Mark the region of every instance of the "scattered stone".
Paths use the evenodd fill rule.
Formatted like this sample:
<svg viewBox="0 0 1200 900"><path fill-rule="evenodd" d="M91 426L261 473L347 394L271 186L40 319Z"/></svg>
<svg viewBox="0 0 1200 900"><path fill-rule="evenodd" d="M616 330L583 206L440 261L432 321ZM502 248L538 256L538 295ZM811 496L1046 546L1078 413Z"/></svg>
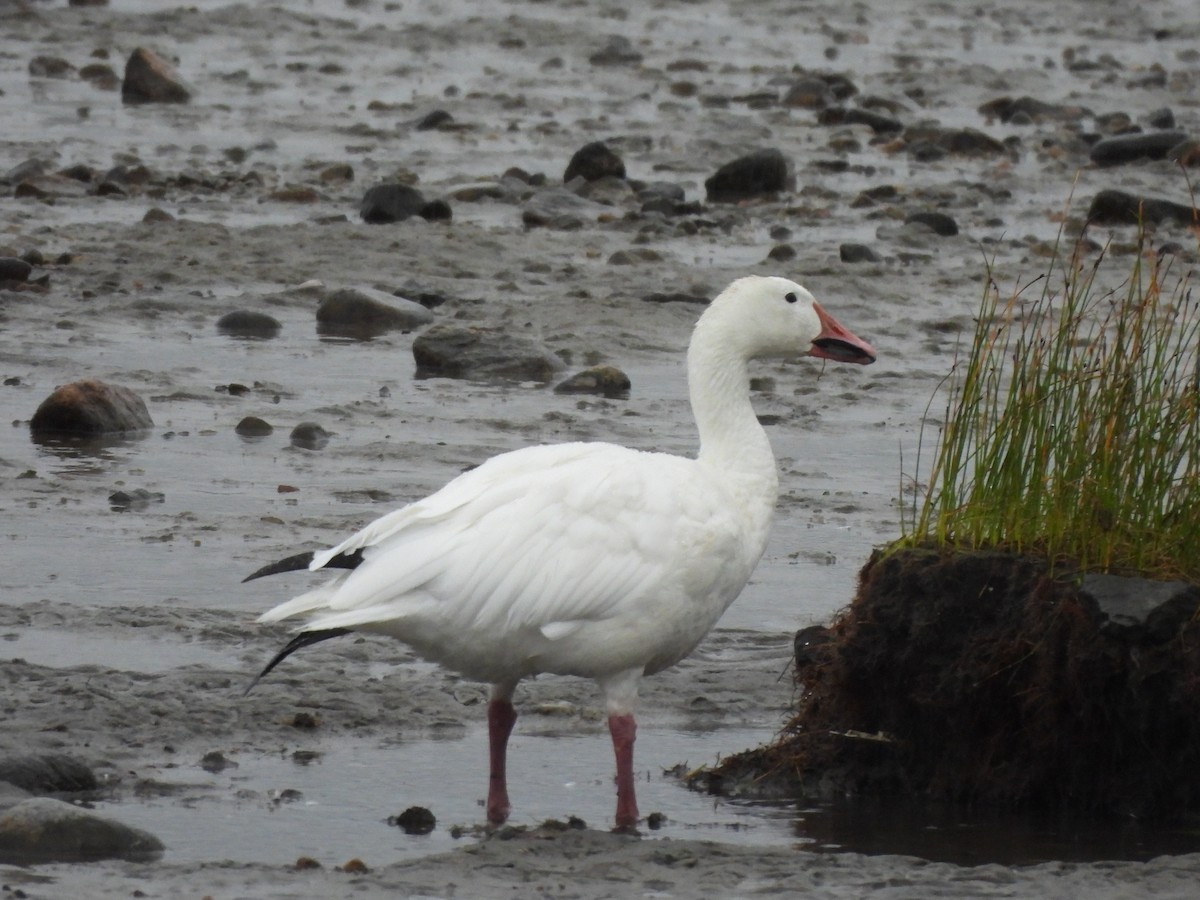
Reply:
<svg viewBox="0 0 1200 900"><path fill-rule="evenodd" d="M452 211L448 202L440 198L428 202L421 209L419 215L427 221L450 221L452 218Z"/></svg>
<svg viewBox="0 0 1200 900"><path fill-rule="evenodd" d="M1182 166L1189 167L1195 167L1200 166L1200 141L1188 140L1168 151L1167 157Z"/></svg>
<svg viewBox="0 0 1200 900"><path fill-rule="evenodd" d="M637 190L637 198L642 204L642 212L656 212L666 215L678 215L690 210L686 202L686 194L683 186L670 182L652 182L642 187Z"/></svg>
<svg viewBox="0 0 1200 900"><path fill-rule="evenodd" d="M708 202L738 202L744 200L773 195L787 189L789 184L788 161L778 149L771 148L762 150L734 160L720 167L717 172L705 181Z"/></svg>
<svg viewBox="0 0 1200 900"><path fill-rule="evenodd" d="M647 262L661 262L663 258L659 252L650 248L641 247L631 249L616 251L608 258L608 265L632 265Z"/></svg>
<svg viewBox="0 0 1200 900"><path fill-rule="evenodd" d="M354 171L352 166L346 163L337 163L329 166L322 170L318 176L320 181L325 184L336 183L348 183L354 181Z"/></svg>
<svg viewBox="0 0 1200 900"><path fill-rule="evenodd" d="M18 257L0 257L0 284L11 282L15 283L26 282L33 270L33 266L25 260Z"/></svg>
<svg viewBox="0 0 1200 900"><path fill-rule="evenodd" d="M554 389L555 393L564 394L596 394L611 399L624 399L628 397L631 386L630 378L620 369L610 366L596 366L577 373L559 384Z"/></svg>
<svg viewBox="0 0 1200 900"><path fill-rule="evenodd" d="M414 126L416 130L434 130L453 123L453 116L445 110L437 109L429 113L417 122Z"/></svg>
<svg viewBox="0 0 1200 900"><path fill-rule="evenodd" d="M1197 219L1198 211L1190 206L1156 198L1142 197L1113 189L1104 189L1097 194L1090 205L1087 218L1091 222L1103 224L1128 225L1148 224L1157 225L1169 219L1183 225L1193 224Z"/></svg>
<svg viewBox="0 0 1200 900"><path fill-rule="evenodd" d="M98 435L142 431L153 427L153 422L142 399L133 390L94 379L85 379L58 387L38 408L30 422L31 431L36 435Z"/></svg>
<svg viewBox="0 0 1200 900"><path fill-rule="evenodd" d="M302 449L316 451L325 449L332 434L320 425L313 422L303 422L294 427L290 435L289 441L291 445Z"/></svg>
<svg viewBox="0 0 1200 900"><path fill-rule="evenodd" d="M158 207L152 207L143 215L142 222L145 224L163 224L177 221L175 217L168 212Z"/></svg>
<svg viewBox="0 0 1200 900"><path fill-rule="evenodd" d="M310 204L319 202L326 198L313 188L308 186L289 186L269 193L266 199L277 202L298 203Z"/></svg>
<svg viewBox="0 0 1200 900"><path fill-rule="evenodd" d="M151 503L164 503L165 495L160 492L152 492L142 488L130 490L118 490L109 495L110 508L114 511L140 511L149 507Z"/></svg>
<svg viewBox="0 0 1200 900"><path fill-rule="evenodd" d="M987 157L1007 154L1007 148L1004 143L976 129L969 128L955 129L946 129L936 124L925 123L905 129L903 139L911 154L920 161L933 161L947 154L971 157Z"/></svg>
<svg viewBox="0 0 1200 900"><path fill-rule="evenodd" d="M844 243L840 245L839 252L841 261L846 263L881 262L880 256L869 246L857 243Z"/></svg>
<svg viewBox="0 0 1200 900"><path fill-rule="evenodd" d="M822 110L818 116L818 123L825 126L844 125L864 125L872 129L876 134L887 134L901 132L905 126L897 119L868 110L859 108L846 108L838 106Z"/></svg>
<svg viewBox="0 0 1200 900"><path fill-rule="evenodd" d="M421 192L409 185L394 183L387 183L374 186L366 191L360 203L360 217L369 224L388 224L405 220L418 215L428 221L445 221L451 218L451 206L443 200L426 201Z"/></svg>
<svg viewBox="0 0 1200 900"><path fill-rule="evenodd" d="M215 774L223 771L228 768L238 768L238 763L230 760L220 751L213 750L204 754L199 763L200 767L206 771Z"/></svg>
<svg viewBox="0 0 1200 900"><path fill-rule="evenodd" d="M1014 98L1005 96L987 102L978 107L978 112L989 119L998 119L1001 123L1030 124L1052 121L1076 121L1091 113L1084 107L1051 104L1029 96Z"/></svg>
<svg viewBox="0 0 1200 900"><path fill-rule="evenodd" d="M574 191L584 198L606 206L632 207L636 202L636 194L630 182L613 176L606 176L593 181L585 181L578 178L566 185L566 189Z"/></svg>
<svg viewBox="0 0 1200 900"><path fill-rule="evenodd" d="M1169 151L1189 138L1186 133L1178 131L1161 131L1149 133L1121 135L1099 141L1091 148L1090 160L1098 166L1114 166L1142 159L1160 160L1166 158Z"/></svg>
<svg viewBox="0 0 1200 900"><path fill-rule="evenodd" d="M803 77L792 84L782 98L782 105L786 107L819 110L827 108L837 102L834 94L829 85L824 79L817 77Z"/></svg>
<svg viewBox="0 0 1200 900"><path fill-rule="evenodd" d="M121 79L110 65L102 63L94 63L83 66L79 71L79 77L83 80L89 82L93 87L103 90L118 90L121 85Z"/></svg>
<svg viewBox="0 0 1200 900"><path fill-rule="evenodd" d="M420 191L408 185L393 183L386 183L371 187L365 193L360 204L360 215L364 221L370 224L387 224L402 221L420 213L426 202Z"/></svg>
<svg viewBox="0 0 1200 900"><path fill-rule="evenodd" d="M51 794L93 791L98 788L98 782L90 766L71 756L57 753L41 753L0 758L0 782L6 782L32 794Z"/></svg>
<svg viewBox="0 0 1200 900"><path fill-rule="evenodd" d="M271 435L275 429L267 421L255 416L246 416L235 426L235 432L244 439L259 439Z"/></svg>
<svg viewBox="0 0 1200 900"><path fill-rule="evenodd" d="M795 259L797 255L795 248L790 245L785 243L774 245L767 255L768 259L778 262L785 262Z"/></svg>
<svg viewBox="0 0 1200 900"><path fill-rule="evenodd" d="M368 340L389 331L407 331L433 322L433 314L422 304L369 287L353 287L338 290L326 296L317 309L316 316L318 333L323 336L346 337L362 340Z"/></svg>
<svg viewBox="0 0 1200 900"><path fill-rule="evenodd" d="M527 201L522 210L522 221L526 228L545 227L555 230L570 231L582 228L585 220L594 220L601 214L608 211L606 207L582 197L563 187L541 189Z"/></svg>
<svg viewBox="0 0 1200 900"><path fill-rule="evenodd" d="M1146 121L1149 126L1156 129L1165 130L1171 130L1176 128L1176 118L1171 108L1166 107L1153 110L1146 115Z"/></svg>
<svg viewBox="0 0 1200 900"><path fill-rule="evenodd" d="M188 103L192 93L169 63L149 48L139 47L134 50L127 61L122 86L122 102L129 104L154 103Z"/></svg>
<svg viewBox="0 0 1200 900"><path fill-rule="evenodd" d="M58 174L42 174L32 176L21 181L15 187L13 195L17 199L30 197L41 200L79 198L87 196L91 191L90 185L75 178Z"/></svg>
<svg viewBox="0 0 1200 900"><path fill-rule="evenodd" d="M62 78L68 77L73 71L75 67L65 59L59 57L40 55L32 58L27 68L31 76L39 77Z"/></svg>
<svg viewBox="0 0 1200 900"><path fill-rule="evenodd" d="M397 816L388 817L388 824L400 827L407 835L428 835L436 828L436 819L434 815L429 809L417 806L407 808Z"/></svg>
<svg viewBox="0 0 1200 900"><path fill-rule="evenodd" d="M34 798L20 802L0 816L0 861L23 864L49 861L72 862L115 858L140 861L158 859L165 848L161 841L151 834L62 801L48 798Z"/></svg>
<svg viewBox="0 0 1200 900"><path fill-rule="evenodd" d="M623 159L603 141L597 141L585 145L573 154L564 172L563 183L570 182L573 178L580 177L589 182L611 176L622 180L627 176Z"/></svg>
<svg viewBox="0 0 1200 900"><path fill-rule="evenodd" d="M563 362L534 339L521 335L514 335L499 329L488 329L447 323L433 326L417 337L413 344L413 352L417 367L417 377L443 377L469 379L486 379L497 378L521 380L547 381L563 368Z"/></svg>
<svg viewBox="0 0 1200 900"><path fill-rule="evenodd" d="M643 56L626 37L619 35L612 35L601 49L589 56L589 61L592 65L605 66L634 65L639 64L643 61Z"/></svg>
<svg viewBox="0 0 1200 900"><path fill-rule="evenodd" d="M235 337L253 339L268 339L276 337L280 332L282 327L281 323L271 315L256 310L236 310L221 316L216 325L218 331L222 334Z"/></svg>
<svg viewBox="0 0 1200 900"><path fill-rule="evenodd" d="M906 217L905 224L918 223L926 225L939 235L945 237L958 235L959 231L957 223L952 217L947 214L935 211L916 211Z"/></svg>

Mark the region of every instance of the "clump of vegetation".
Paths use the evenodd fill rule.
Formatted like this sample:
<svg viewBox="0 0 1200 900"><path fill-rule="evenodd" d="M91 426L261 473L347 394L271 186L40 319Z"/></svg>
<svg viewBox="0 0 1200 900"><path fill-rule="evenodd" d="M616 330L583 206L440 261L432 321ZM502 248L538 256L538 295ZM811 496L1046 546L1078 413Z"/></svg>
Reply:
<svg viewBox="0 0 1200 900"><path fill-rule="evenodd" d="M1200 388L1200 309L1193 294L1194 273L1175 263L1174 256L1149 253L1142 234L1129 272L1115 289L1102 286L1102 279L1113 277L1107 251L1088 263L1081 240L1065 260L1059 254L1047 274L1006 294L997 285L991 265L971 347L947 378L947 407L926 490L905 507L902 546L992 548L1033 554L1082 570L1200 581Z"/></svg>

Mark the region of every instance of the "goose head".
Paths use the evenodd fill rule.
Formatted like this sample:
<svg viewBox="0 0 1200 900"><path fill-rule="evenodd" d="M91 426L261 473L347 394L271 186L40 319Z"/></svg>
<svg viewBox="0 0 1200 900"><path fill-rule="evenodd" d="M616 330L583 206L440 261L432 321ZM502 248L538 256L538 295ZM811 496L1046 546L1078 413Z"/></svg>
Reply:
<svg viewBox="0 0 1200 900"><path fill-rule="evenodd" d="M748 359L805 355L841 362L871 364L877 356L871 345L856 336L825 311L808 290L793 281L779 277L748 276L735 281L712 302L702 319L712 319L722 334L726 348Z"/></svg>

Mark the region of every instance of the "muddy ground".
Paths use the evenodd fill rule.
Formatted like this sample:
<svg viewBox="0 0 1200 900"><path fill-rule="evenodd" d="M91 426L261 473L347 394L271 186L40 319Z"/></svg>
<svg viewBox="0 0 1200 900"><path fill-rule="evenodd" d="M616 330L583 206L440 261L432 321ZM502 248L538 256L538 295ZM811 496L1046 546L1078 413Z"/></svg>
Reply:
<svg viewBox="0 0 1200 900"><path fill-rule="evenodd" d="M1064 863L1058 849L1007 856L993 847L944 862L842 851L805 833L804 811L733 806L688 794L661 771L705 762L773 735L791 703L790 632L828 617L851 599L858 567L901 527L896 495L917 468L920 420L975 310L989 259L1000 285L1024 285L1044 269L1063 220L1074 230L1094 193L1109 188L1186 202L1181 170L1163 159L1093 169L1088 141L1132 126L1200 133L1200 31L1190 1L1018 3L978 10L920 0L891 4L659 2L631 10L607 2L258 4L116 2L94 8L33 0L3 6L0 253L34 261L29 283L0 291L3 432L0 436L2 751L66 750L88 760L110 785L100 810L158 832L169 846L162 862L0 868L0 881L31 896L513 896L743 895L806 890L817 896L1191 896L1200 857L1183 853L1142 863L1152 846ZM419 663L390 643L349 641L296 656L246 699L240 689L285 636L252 621L304 580L239 583L244 574L294 549L319 547L495 453L542 440L601 439L686 454L695 446L681 366L696 303L647 301L666 292L704 298L747 272L789 274L881 353L870 369L798 363L763 366L756 400L780 459L782 494L774 537L756 577L697 658L647 682L638 757L651 799L669 823L637 842L610 836L609 755L591 684L541 679L519 694L527 768L512 784L519 825L580 815L591 829L475 840L482 776L481 689ZM442 299L434 318L503 328L538 339L572 371L600 362L620 367L633 381L628 400L555 394L544 384L415 379L410 334L391 332L367 341L321 339L313 315L322 290L357 285ZM131 387L145 398L156 427L142 439L89 448L32 444L26 423L55 385L90 375ZM681 186L685 202L663 212L620 185L583 200L560 187L574 150L597 139L621 153L630 179ZM735 156L772 146L790 159L795 184L776 197L739 204L706 204L704 179ZM112 79L140 44L169 58L194 91L189 105L124 105ZM453 221L363 225L356 210L366 188L396 178L451 206ZM840 74L858 90L839 105L876 112L933 136L830 123L792 88L809 73ZM217 333L216 319L235 308L269 311L283 326L276 339L246 342ZM431 807L441 826L424 844L385 825L410 799ZM999 98L1036 97L1055 111L1007 122L978 108ZM1195 236L1168 222L1152 236L1152 248L1171 243L1180 269L1196 264ZM287 433L309 420L333 433L319 452L290 447ZM1108 226L1091 233L1125 266L1134 229ZM959 233L947 237L905 219L931 209L953 217ZM233 429L248 414L272 423L272 436L246 441ZM141 488L152 498L138 509L113 509L111 494ZM847 264L841 246L867 245L879 259ZM534 176L523 189L501 178L513 166ZM437 109L452 117L431 130L416 125ZM335 870L358 855L370 872ZM302 854L323 868L291 870Z"/></svg>

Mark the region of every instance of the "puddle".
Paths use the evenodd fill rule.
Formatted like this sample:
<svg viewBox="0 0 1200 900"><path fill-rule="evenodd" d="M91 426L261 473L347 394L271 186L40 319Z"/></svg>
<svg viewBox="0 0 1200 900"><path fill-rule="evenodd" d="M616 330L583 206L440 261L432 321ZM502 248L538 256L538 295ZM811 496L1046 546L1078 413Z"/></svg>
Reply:
<svg viewBox="0 0 1200 900"><path fill-rule="evenodd" d="M127 789L120 800L96 804L100 811L155 834L167 845L166 862L217 860L288 863L305 854L331 866L357 856L373 866L451 849L473 838L452 838L450 827L482 824L487 775L486 730L475 726L449 740L424 740L384 747L344 742L324 746L319 757L304 765L294 761L290 747L275 755L225 753L237 766L212 775L194 764L177 768L139 771L136 777L171 786L164 797L139 798ZM772 807L710 797L686 789L661 771L682 761L692 765L715 762L719 748L739 748L766 741L772 733L761 728L695 732L642 727L637 738L643 776L636 787L643 816L658 811L668 818L662 829L647 836L700 838L759 845L786 845L792 842L791 813ZM549 818L580 817L592 828L610 828L615 800L611 743L602 725L585 737L521 733L519 725L509 748L509 790L514 808L510 824L534 826ZM437 817L437 827L430 835L410 836L385 821L412 806L425 806Z"/></svg>
<svg viewBox="0 0 1200 900"><path fill-rule="evenodd" d="M0 632L0 660L21 659L33 665L52 667L97 666L150 674L165 672L181 666L202 665L221 669L238 668L238 657L220 652L209 644L130 638L119 638L62 629L50 630L23 627Z"/></svg>

